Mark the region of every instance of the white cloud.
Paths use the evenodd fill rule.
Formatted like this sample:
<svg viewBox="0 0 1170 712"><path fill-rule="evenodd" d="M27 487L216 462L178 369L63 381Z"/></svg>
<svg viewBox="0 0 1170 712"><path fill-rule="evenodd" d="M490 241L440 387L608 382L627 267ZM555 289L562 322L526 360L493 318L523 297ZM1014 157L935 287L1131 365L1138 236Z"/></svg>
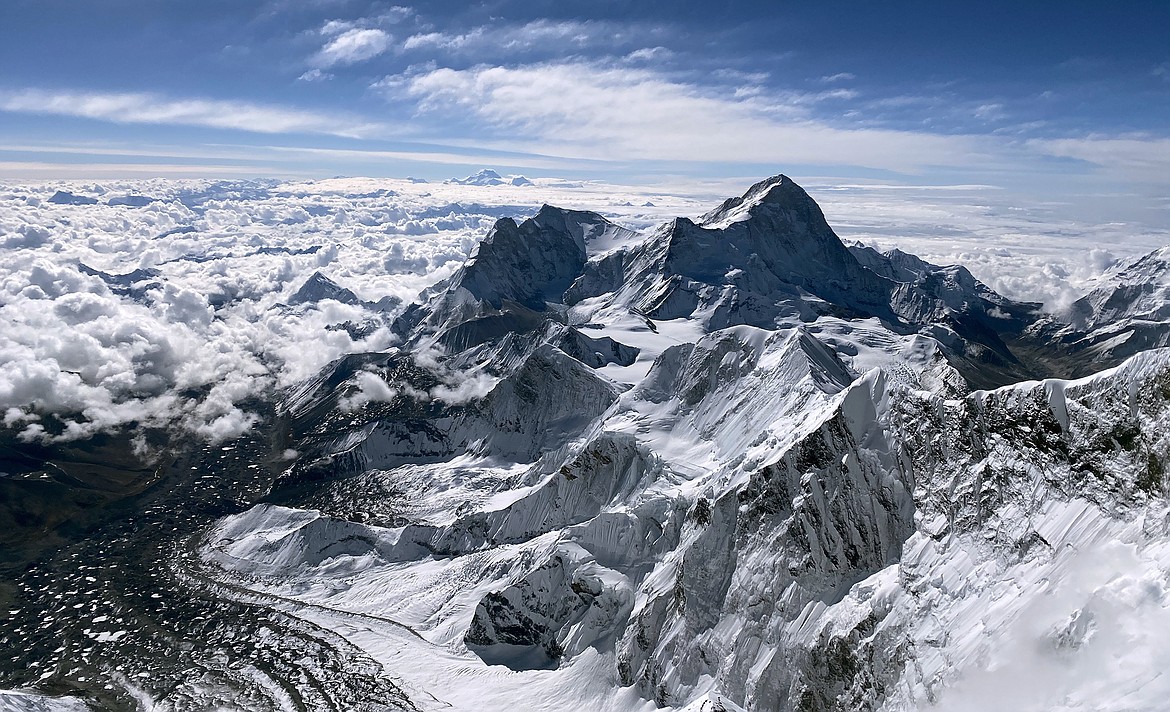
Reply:
<svg viewBox="0 0 1170 712"><path fill-rule="evenodd" d="M262 133L315 133L354 137L370 134L378 129L378 125L303 110L238 101L196 98L174 99L147 93L111 93L56 91L30 89L0 93L0 111L71 116L121 123L188 125Z"/></svg>
<svg viewBox="0 0 1170 712"><path fill-rule="evenodd" d="M434 50L473 56L497 56L537 50L553 50L559 55L592 47L627 47L636 43L644 43L647 38L663 35L665 30L661 27L590 20L583 21L538 19L524 24L495 24L480 26L462 33L429 32L412 35L405 40L401 48L406 51ZM670 52L663 47L637 50L643 54L632 59L648 59L656 52L660 58Z"/></svg>
<svg viewBox="0 0 1170 712"><path fill-rule="evenodd" d="M822 76L819 81L826 83L833 83L843 81L850 81L855 79L855 74L847 72L834 73L836 74Z"/></svg>
<svg viewBox="0 0 1170 712"><path fill-rule="evenodd" d="M453 405L464 404L473 400L485 397L500 382L498 378L485 373L467 374L452 373L447 376L452 383L437 386L432 389L429 394L431 398Z"/></svg>
<svg viewBox="0 0 1170 712"><path fill-rule="evenodd" d="M760 85L767 77L728 72L716 73L736 86L706 86L681 80L673 75L627 64L577 60L506 66L480 65L465 69L423 66L374 84L396 101L416 101L422 114L453 115L475 123L474 136L447 143L544 156L619 162L651 160L694 163L849 166L922 174L939 168L960 170L971 176L1030 170L1038 175L1052 172L1052 157L1081 159L1122 180L1158 184L1170 182L1170 139L1154 136L1104 136L1023 140L1008 136L897 130L868 126L854 119L830 120L843 103L861 96L855 89L838 88L815 92L778 91ZM985 102L968 111L985 120L1003 119L1003 105ZM897 97L892 101L903 104L932 101L922 97Z"/></svg>
<svg viewBox="0 0 1170 712"><path fill-rule="evenodd" d="M1085 161L1103 167L1115 177L1134 180L1170 184L1170 138L1147 136L1105 136L1091 135L1086 137L1068 138L1034 139L1027 142L1030 147L1047 155Z"/></svg>
<svg viewBox="0 0 1170 712"><path fill-rule="evenodd" d="M314 81L327 81L333 78L333 74L325 72L319 69L315 68L302 73L298 78L299 81L313 82Z"/></svg>
<svg viewBox="0 0 1170 712"><path fill-rule="evenodd" d="M627 54L624 59L630 61L648 62L665 60L670 58L675 54L670 50L661 46L645 48L638 49Z"/></svg>
<svg viewBox="0 0 1170 712"><path fill-rule="evenodd" d="M458 109L509 137L478 144L547 155L606 160L657 160L737 163L800 163L852 165L912 171L932 166L967 166L992 162L985 140L969 136L948 136L875 129L840 129L809 118L808 105L817 101L850 96L839 91L814 95L737 96L675 81L653 71L578 62L502 67L481 66L463 70L439 68L404 77L399 92L418 101L423 111L444 112Z"/></svg>
<svg viewBox="0 0 1170 712"><path fill-rule="evenodd" d="M392 388L377 374L367 371L359 371L354 378L354 384L357 388L356 392L342 399L339 403L340 408L347 412L352 412L371 402L391 402L398 396L398 391Z"/></svg>
<svg viewBox="0 0 1170 712"><path fill-rule="evenodd" d="M391 46L392 36L381 29L368 28L364 29L355 28L346 30L335 36L318 51L310 61L319 69L356 64L373 58L385 52Z"/></svg>
<svg viewBox="0 0 1170 712"><path fill-rule="evenodd" d="M331 278L371 302L389 294L410 302L422 287L449 276L499 215L534 212L541 203L603 211L622 223L642 230L675 215L697 215L761 177L747 176L717 183L639 187L540 178L529 188L462 186L380 179L333 179L291 183L162 179L0 184L0 244L8 245L0 267L0 409L4 425L31 438L48 436L55 415L64 419L62 437L80 437L132 423L182 429L212 440L230 438L256 422L246 404L311 376L333 358L357 351L384 351L395 344L380 314L334 301L293 309L280 306L314 271L324 268ZM975 186L866 185L801 179L843 239L861 239L885 248L898 246L938 263L963 263L990 285L1014 297L1066 300L1093 281L1113 261L1170 242L1170 235L1125 224L1082 222L1053 215L1053 206L1027 202L1011 191ZM79 261L113 275L153 266L159 283L135 299L114 293L103 280L80 271ZM457 403L488 392L494 379L447 372L433 363L443 384L433 396ZM161 199L144 207L50 204L46 199L58 189L100 198L138 193ZM353 397L385 400L393 388L369 374L357 377Z"/></svg>

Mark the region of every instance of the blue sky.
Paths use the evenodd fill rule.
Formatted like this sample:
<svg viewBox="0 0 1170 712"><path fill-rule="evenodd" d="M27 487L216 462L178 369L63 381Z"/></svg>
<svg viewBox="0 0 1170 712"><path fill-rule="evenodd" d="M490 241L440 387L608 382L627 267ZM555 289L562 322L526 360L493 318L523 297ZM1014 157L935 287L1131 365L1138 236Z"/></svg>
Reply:
<svg viewBox="0 0 1170 712"><path fill-rule="evenodd" d="M1041 193L1069 188L1135 196L1154 220L1170 211L1170 3L1033 2L853 2L423 2L406 4L336 1L5 0L0 10L0 176L45 178L94 175L349 175L447 177L488 164L506 172L633 181L754 176L776 173L918 183L976 182Z"/></svg>

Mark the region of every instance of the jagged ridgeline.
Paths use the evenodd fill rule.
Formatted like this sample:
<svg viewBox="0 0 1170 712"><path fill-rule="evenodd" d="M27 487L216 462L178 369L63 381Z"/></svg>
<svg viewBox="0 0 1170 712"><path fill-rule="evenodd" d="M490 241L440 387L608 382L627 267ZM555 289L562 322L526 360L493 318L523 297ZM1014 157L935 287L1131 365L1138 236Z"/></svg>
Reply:
<svg viewBox="0 0 1170 712"><path fill-rule="evenodd" d="M1106 284L1059 315L997 294L961 266L935 266L911 255L843 245L812 198L788 177L776 175L696 219L678 218L648 233L633 232L595 213L544 206L529 219L499 219L459 271L428 289L393 321L399 345L387 352L347 355L279 399L276 438L292 459L263 503L219 520L198 544L199 580L215 582L214 595L272 608L340 635L375 661L417 708L759 710L1158 709L1170 695L1164 634L1170 631L1166 483L1170 439L1170 350L1166 350L1170 268L1162 252L1118 269ZM314 275L292 302L357 298L323 275Z"/></svg>
<svg viewBox="0 0 1170 712"><path fill-rule="evenodd" d="M807 192L777 175L696 220L678 218L648 235L635 234L594 213L544 207L531 219L498 221L460 271L426 291L394 324L404 346L392 353L346 359L288 397L285 407L300 460L286 473L285 497L219 524L204 553L229 576L260 577L268 590L323 604L310 582L327 582L329 607L382 614L483 663L520 671L556 669L538 680L551 691L579 689L579 670L590 665L595 699L548 704L566 710L632 692L658 706L767 710L905 709L962 703L963 694L986 695L997 650L1013 665L1051 667L1052 694L1089 694L1077 666L1121 642L1089 643L1102 626L1124 625L1100 610L1111 576L1085 583L1080 574L1107 547L1122 541L1137 562L1121 573L1142 578L1164 543L1165 471L1170 441L1170 353L1120 348L1130 334L1145 346L1165 343L1152 256L1112 293L1097 290L1060 317L998 295L960 266L938 267L908 254L844 246ZM385 379L400 395L356 411L339 408L362 369ZM1060 604L1038 616L1034 608L1058 594ZM1145 311L1122 315L1126 298ZM1147 670L1118 683L1139 686Z"/></svg>

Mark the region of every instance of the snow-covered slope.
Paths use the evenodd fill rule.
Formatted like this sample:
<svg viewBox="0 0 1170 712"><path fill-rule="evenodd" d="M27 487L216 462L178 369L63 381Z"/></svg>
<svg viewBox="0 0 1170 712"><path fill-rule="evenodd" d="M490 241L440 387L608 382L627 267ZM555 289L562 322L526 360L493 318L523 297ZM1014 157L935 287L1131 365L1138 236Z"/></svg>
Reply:
<svg viewBox="0 0 1170 712"><path fill-rule="evenodd" d="M500 220L461 270L431 289L395 324L403 345L386 353L350 355L284 396L286 440L299 456L267 503L222 520L202 541L201 560L226 589L268 596L319 625L344 629L349 640L385 665L422 709L504 709L523 699L528 709L842 710L975 709L1157 709L1170 690L1161 673L1167 618L1166 464L1170 456L1170 350L1144 351L1117 368L1078 380L1026 380L989 391L970 388L1063 359L1062 349L1027 363L1035 306L1004 300L960 267L938 267L904 254L849 249L842 245L804 190L778 175L695 221L679 219L639 238L593 214L546 207L528 221Z"/></svg>
<svg viewBox="0 0 1170 712"><path fill-rule="evenodd" d="M657 320L695 319L711 330L741 323L769 329L814 322L824 316L851 319L879 317L890 331L902 334L925 330L939 338L944 350L971 385L998 385L1040 372L1044 367L1031 360L1028 328L1039 316L1039 305L1015 303L994 293L960 267L930 269L919 274L897 273L884 257L864 263L836 236L813 199L791 180L782 174L754 185L741 197L731 199L696 222L682 217L664 225L641 242L591 258L564 297L580 318L588 320L596 308L621 307Z"/></svg>
<svg viewBox="0 0 1170 712"><path fill-rule="evenodd" d="M1170 346L1170 247L1165 247L1140 257L1121 263L1102 278L1102 284L1071 305L1060 317L1070 325L1061 331L1061 337L1072 343L1072 348L1088 352L1095 362L1118 361L1146 349Z"/></svg>

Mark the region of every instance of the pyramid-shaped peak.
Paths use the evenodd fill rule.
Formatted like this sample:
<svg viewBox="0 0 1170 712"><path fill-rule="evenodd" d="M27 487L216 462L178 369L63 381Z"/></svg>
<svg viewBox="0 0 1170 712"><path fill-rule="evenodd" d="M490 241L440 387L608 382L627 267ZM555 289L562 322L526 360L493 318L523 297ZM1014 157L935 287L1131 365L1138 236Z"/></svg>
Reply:
<svg viewBox="0 0 1170 712"><path fill-rule="evenodd" d="M786 197L807 196L804 190L787 176L782 173L763 180L751 186L741 199L745 203L775 202Z"/></svg>
<svg viewBox="0 0 1170 712"><path fill-rule="evenodd" d="M445 182L458 185L483 186L496 186L504 184L506 182L503 176L494 170L488 168L484 168L475 173L464 178L454 178Z"/></svg>
<svg viewBox="0 0 1170 712"><path fill-rule="evenodd" d="M326 299L330 299L349 304L357 304L360 300L352 291L340 285L319 271L315 271L289 300L289 305L294 305L315 303Z"/></svg>
<svg viewBox="0 0 1170 712"><path fill-rule="evenodd" d="M699 224L709 228L722 228L751 217L756 206L765 206L776 209L797 211L803 215L816 216L823 222L823 216L818 206L805 190L786 175L779 174L752 185L742 196L729 199L700 219Z"/></svg>
<svg viewBox="0 0 1170 712"><path fill-rule="evenodd" d="M544 203L540 208L534 217L539 221L543 219L556 218L563 219L565 214L570 211Z"/></svg>

